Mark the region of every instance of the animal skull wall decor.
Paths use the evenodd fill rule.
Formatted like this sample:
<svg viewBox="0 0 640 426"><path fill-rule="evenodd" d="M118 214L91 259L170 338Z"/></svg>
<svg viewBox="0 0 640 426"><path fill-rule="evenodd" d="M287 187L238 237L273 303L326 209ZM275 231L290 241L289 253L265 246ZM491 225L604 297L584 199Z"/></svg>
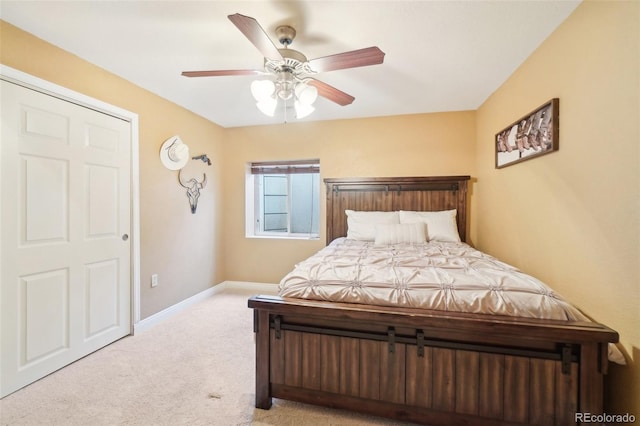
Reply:
<svg viewBox="0 0 640 426"><path fill-rule="evenodd" d="M196 178L192 178L186 181L183 181L181 175L181 169L178 173L178 179L181 186L187 189L186 193L187 193L192 214L195 214L197 207L198 199L200 195L200 190L204 188L207 182L207 178L205 173L203 173L203 180L199 183Z"/></svg>

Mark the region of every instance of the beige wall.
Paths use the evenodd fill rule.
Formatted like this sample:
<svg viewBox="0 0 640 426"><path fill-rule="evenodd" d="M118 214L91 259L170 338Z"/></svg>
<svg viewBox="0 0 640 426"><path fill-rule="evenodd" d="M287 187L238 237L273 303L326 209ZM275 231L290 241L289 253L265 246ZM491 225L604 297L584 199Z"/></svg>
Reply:
<svg viewBox="0 0 640 426"><path fill-rule="evenodd" d="M475 111L400 116L371 119L348 120L314 123L293 123L271 126L250 127L227 130L229 143L225 144L226 172L224 178L226 219L225 224L226 278L231 280L277 283L296 264L325 245L325 199L324 184L321 191L321 238L315 241L299 240L245 239L244 202L245 166L247 162L268 160L320 158L321 178L376 176L469 175L475 175Z"/></svg>
<svg viewBox="0 0 640 426"><path fill-rule="evenodd" d="M0 20L0 63L138 114L139 122L141 253L141 317L143 318L175 304L223 280L224 266L222 259L221 214L221 149L223 141L223 129L161 98L49 44ZM177 133L190 147L193 154L208 153L214 164L206 169L209 183L201 195L197 215L191 215L185 191L177 184L177 173L162 167L159 158L159 150L163 141ZM204 163L191 161L184 171L198 176L205 171ZM150 288L150 276L155 273L159 274L159 286Z"/></svg>
<svg viewBox="0 0 640 426"><path fill-rule="evenodd" d="M608 379L610 389L607 411L640 415L640 178L639 40L640 2L597 2L587 1L581 5L509 79L477 111L477 147L476 222L478 247L544 280L595 319L606 324L619 332L623 348L630 360L628 368L613 367ZM558 152L498 170L494 168L494 136L496 132L554 97L560 98L560 148Z"/></svg>

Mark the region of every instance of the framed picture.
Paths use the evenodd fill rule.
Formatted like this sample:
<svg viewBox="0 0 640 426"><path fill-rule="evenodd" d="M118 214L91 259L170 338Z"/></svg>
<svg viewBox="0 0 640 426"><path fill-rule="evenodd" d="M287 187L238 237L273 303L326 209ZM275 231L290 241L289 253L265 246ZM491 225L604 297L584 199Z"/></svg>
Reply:
<svg viewBox="0 0 640 426"><path fill-rule="evenodd" d="M554 98L527 115L521 118L496 134L495 139L495 168L501 168L559 150L559 98Z"/></svg>

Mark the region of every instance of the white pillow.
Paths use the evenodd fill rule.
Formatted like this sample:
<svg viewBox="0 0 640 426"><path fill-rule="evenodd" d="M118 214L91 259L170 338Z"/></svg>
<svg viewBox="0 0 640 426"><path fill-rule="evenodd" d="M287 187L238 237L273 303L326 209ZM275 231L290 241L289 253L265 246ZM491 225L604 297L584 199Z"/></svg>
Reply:
<svg viewBox="0 0 640 426"><path fill-rule="evenodd" d="M457 210L452 210L431 212L409 211L399 211L400 221L403 224L420 222L426 225L427 241L460 242L461 240L458 231L456 219Z"/></svg>
<svg viewBox="0 0 640 426"><path fill-rule="evenodd" d="M376 225L383 224L400 224L399 214L397 211L393 212L367 211L344 210L347 216L347 238L366 241L374 241L376 234Z"/></svg>
<svg viewBox="0 0 640 426"><path fill-rule="evenodd" d="M422 243L426 242L425 223L417 222L418 223L398 224L386 224L376 225L375 245L382 245L404 243Z"/></svg>

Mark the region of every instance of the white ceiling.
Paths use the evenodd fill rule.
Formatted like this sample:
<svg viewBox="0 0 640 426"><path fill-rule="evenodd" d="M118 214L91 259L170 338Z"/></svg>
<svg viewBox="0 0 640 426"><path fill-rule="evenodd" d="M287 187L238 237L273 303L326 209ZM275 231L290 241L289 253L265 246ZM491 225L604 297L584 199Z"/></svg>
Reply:
<svg viewBox="0 0 640 426"><path fill-rule="evenodd" d="M356 97L352 105L340 106L321 97L316 103L316 111L302 121L313 121L477 109L538 46L559 26L578 5L581 0L554 0L378 1L317 0L311 1L147 1L131 0L109 1L1 1L0 18L224 127L283 123L284 116L265 117L256 108L248 86L255 76L185 78L179 74L184 70L262 69L263 56L226 17L237 12L255 18L278 46L274 28L283 24L294 25L298 34L291 47L302 52L310 59L377 45L386 54L384 64L322 73L314 77Z"/></svg>

